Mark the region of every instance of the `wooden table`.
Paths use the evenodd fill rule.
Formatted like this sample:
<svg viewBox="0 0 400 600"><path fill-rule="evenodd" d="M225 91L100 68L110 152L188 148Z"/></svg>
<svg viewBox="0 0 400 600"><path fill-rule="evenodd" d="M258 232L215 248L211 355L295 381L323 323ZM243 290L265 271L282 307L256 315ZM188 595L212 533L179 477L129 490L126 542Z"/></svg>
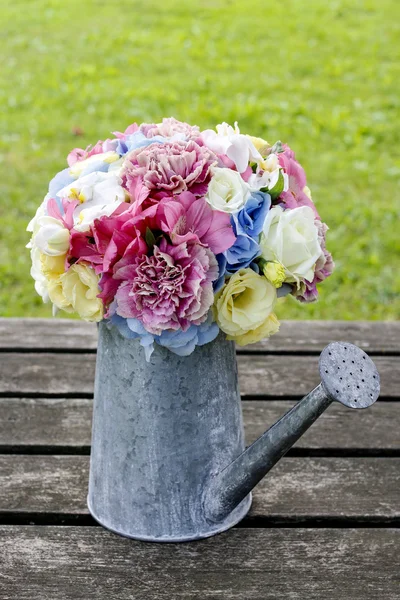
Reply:
<svg viewBox="0 0 400 600"><path fill-rule="evenodd" d="M388 600L400 598L400 390L399 385L400 324L371 322L285 322L276 337L240 352L238 358L247 441L251 442L318 382L318 354L330 340L347 340L359 345L373 356L382 377L381 400L367 411L353 411L334 404L255 490L253 507L248 518L233 530L207 540L188 544L150 544L123 539L95 525L86 507L92 399L96 344L96 326L62 320L1 319L0 328L0 600L90 600L167 599L196 600L215 599Z"/></svg>

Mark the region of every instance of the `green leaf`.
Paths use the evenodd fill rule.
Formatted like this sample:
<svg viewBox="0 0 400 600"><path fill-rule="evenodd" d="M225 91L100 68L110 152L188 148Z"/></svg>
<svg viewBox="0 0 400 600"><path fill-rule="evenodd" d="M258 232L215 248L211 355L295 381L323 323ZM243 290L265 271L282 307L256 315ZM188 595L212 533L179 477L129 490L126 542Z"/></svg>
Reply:
<svg viewBox="0 0 400 600"><path fill-rule="evenodd" d="M271 148L270 153L280 153L284 151L282 144L282 143L279 139Z"/></svg>
<svg viewBox="0 0 400 600"><path fill-rule="evenodd" d="M156 239L152 231L147 226L145 234L145 239L146 243L149 248L151 251L156 243Z"/></svg>
<svg viewBox="0 0 400 600"><path fill-rule="evenodd" d="M282 171L280 169L278 181L277 182L273 188L269 190L269 192L272 201L276 200L280 195L283 191L284 187L284 179Z"/></svg>

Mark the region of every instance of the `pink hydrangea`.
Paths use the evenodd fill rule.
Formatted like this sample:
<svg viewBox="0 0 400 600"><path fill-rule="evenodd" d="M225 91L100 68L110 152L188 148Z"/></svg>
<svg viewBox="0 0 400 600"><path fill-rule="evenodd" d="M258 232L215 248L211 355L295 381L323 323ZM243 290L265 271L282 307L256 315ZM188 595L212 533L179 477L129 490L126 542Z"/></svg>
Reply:
<svg viewBox="0 0 400 600"><path fill-rule="evenodd" d="M161 124L150 124L144 123L140 126L140 130L148 139L156 136L171 137L177 134L183 134L188 139L197 139L200 135L200 129L196 126L192 126L185 122L181 122L172 117L168 118L164 118Z"/></svg>
<svg viewBox="0 0 400 600"><path fill-rule="evenodd" d="M284 145L284 151L278 154L278 159L280 165L288 176L289 184L289 189L280 195L280 199L284 204L284 208L295 208L301 206L310 206L314 212L316 219L320 218L316 208L314 204L304 191L306 184L306 175L302 166L295 159L295 154L288 146Z"/></svg>
<svg viewBox="0 0 400 600"><path fill-rule="evenodd" d="M205 195L210 177L211 167L217 163L217 158L211 151L191 140L187 142L180 141L161 144L155 143L149 146L132 151L127 158L123 174L127 190L137 202L142 203L153 191L164 192L171 196L188 190L199 197Z"/></svg>
<svg viewBox="0 0 400 600"><path fill-rule="evenodd" d="M208 312L214 301L213 282L218 276L218 265L214 254L207 248L197 243L182 243L175 246L169 243L163 238L151 256L144 255L132 261L121 260L116 266L115 275L122 282L116 293L117 313L122 317L139 319L148 332L157 335L167 329L187 331L191 324L199 325L207 319Z"/></svg>
<svg viewBox="0 0 400 600"><path fill-rule="evenodd" d="M332 256L326 248L326 233L328 229L326 224L316 220L315 222L318 228L318 239L323 253L316 263L314 277L312 282L305 281L295 293L296 298L301 301L307 303L316 301L318 298L318 294L317 285L331 275L335 266Z"/></svg>

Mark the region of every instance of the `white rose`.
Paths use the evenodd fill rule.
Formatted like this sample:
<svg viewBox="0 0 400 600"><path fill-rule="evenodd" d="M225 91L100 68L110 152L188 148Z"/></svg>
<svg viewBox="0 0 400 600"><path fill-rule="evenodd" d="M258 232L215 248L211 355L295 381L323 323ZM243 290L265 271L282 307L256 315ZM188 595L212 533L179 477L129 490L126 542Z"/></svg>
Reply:
<svg viewBox="0 0 400 600"><path fill-rule="evenodd" d="M226 154L234 163L239 173L243 173L247 168L250 162L257 162L263 158L258 151L249 137L240 133L237 123L235 123L235 129L225 123L217 125L217 133L213 130L206 130L200 134L205 145L214 152L218 154Z"/></svg>
<svg viewBox="0 0 400 600"><path fill-rule="evenodd" d="M285 267L286 273L285 282L299 285L301 281L306 280L310 282L314 279L315 263L323 253L318 240L318 230L314 221L314 214L311 208L307 206L286 210L276 206L270 210L265 221L260 243L263 258L267 261L277 261Z"/></svg>
<svg viewBox="0 0 400 600"><path fill-rule="evenodd" d="M105 163L110 164L119 159L119 154L113 151L109 151L103 153L95 154L84 160L75 162L70 168L69 172L72 177L76 178L80 177L83 172L87 169L89 169L98 163Z"/></svg>
<svg viewBox="0 0 400 600"><path fill-rule="evenodd" d="M40 216L37 221L37 226L38 228L34 237L34 243L42 252L50 256L57 256L64 255L67 251L69 247L69 241L70 235L68 230L61 221L53 217L47 216Z"/></svg>
<svg viewBox="0 0 400 600"><path fill-rule="evenodd" d="M213 174L207 192L206 199L213 209L229 213L235 212L243 208L250 193L249 187L239 173L228 168L221 168L215 167L212 172Z"/></svg>

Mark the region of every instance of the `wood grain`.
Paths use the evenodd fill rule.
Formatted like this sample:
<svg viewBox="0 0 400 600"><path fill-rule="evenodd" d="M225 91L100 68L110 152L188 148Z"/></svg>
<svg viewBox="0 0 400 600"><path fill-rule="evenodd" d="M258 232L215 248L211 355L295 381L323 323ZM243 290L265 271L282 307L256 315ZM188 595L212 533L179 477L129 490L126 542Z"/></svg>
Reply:
<svg viewBox="0 0 400 600"><path fill-rule="evenodd" d="M88 451L91 439L92 400L80 398L0 398L0 451L15 451L29 453L31 450L56 453L61 449L65 452ZM350 410L338 404L331 405L328 409L296 444L297 448L318 450L323 449L355 450L377 452L400 450L400 402L379 402L367 410L358 411ZM242 403L247 443L251 443L294 405L295 401L263 401L245 401Z"/></svg>
<svg viewBox="0 0 400 600"><path fill-rule="evenodd" d="M190 544L147 544L119 537L99 528L81 527L24 527L2 526L0 530L0 562L1 600L128 600L274 600L281 598L292 600L398 600L400 587L398 560L400 537L400 529L236 529L209 539Z"/></svg>
<svg viewBox="0 0 400 600"><path fill-rule="evenodd" d="M263 518L279 522L334 518L379 522L400 522L399 490L400 486L400 458L283 458L255 489L253 505L249 518ZM45 514L88 515L86 502L89 456L56 456L0 455L0 515Z"/></svg>
<svg viewBox="0 0 400 600"><path fill-rule="evenodd" d="M288 352L320 352L329 342L345 340L360 346L369 353L400 353L400 322L355 321L282 321L280 332L268 340L247 347L245 351ZM69 319L34 319L0 318L0 349L8 349L57 350L84 351L90 350L94 351L97 346L97 330L96 325Z"/></svg>
<svg viewBox="0 0 400 600"><path fill-rule="evenodd" d="M6 352L1 354L0 369L0 395L61 395L79 396L92 394L96 359L95 354L29 353ZM295 397L303 396L319 383L318 356L284 356L243 355L238 357L239 379L241 392L245 396L263 396L272 398ZM398 397L400 393L398 382L399 357L378 356L373 359L381 375L381 397Z"/></svg>

